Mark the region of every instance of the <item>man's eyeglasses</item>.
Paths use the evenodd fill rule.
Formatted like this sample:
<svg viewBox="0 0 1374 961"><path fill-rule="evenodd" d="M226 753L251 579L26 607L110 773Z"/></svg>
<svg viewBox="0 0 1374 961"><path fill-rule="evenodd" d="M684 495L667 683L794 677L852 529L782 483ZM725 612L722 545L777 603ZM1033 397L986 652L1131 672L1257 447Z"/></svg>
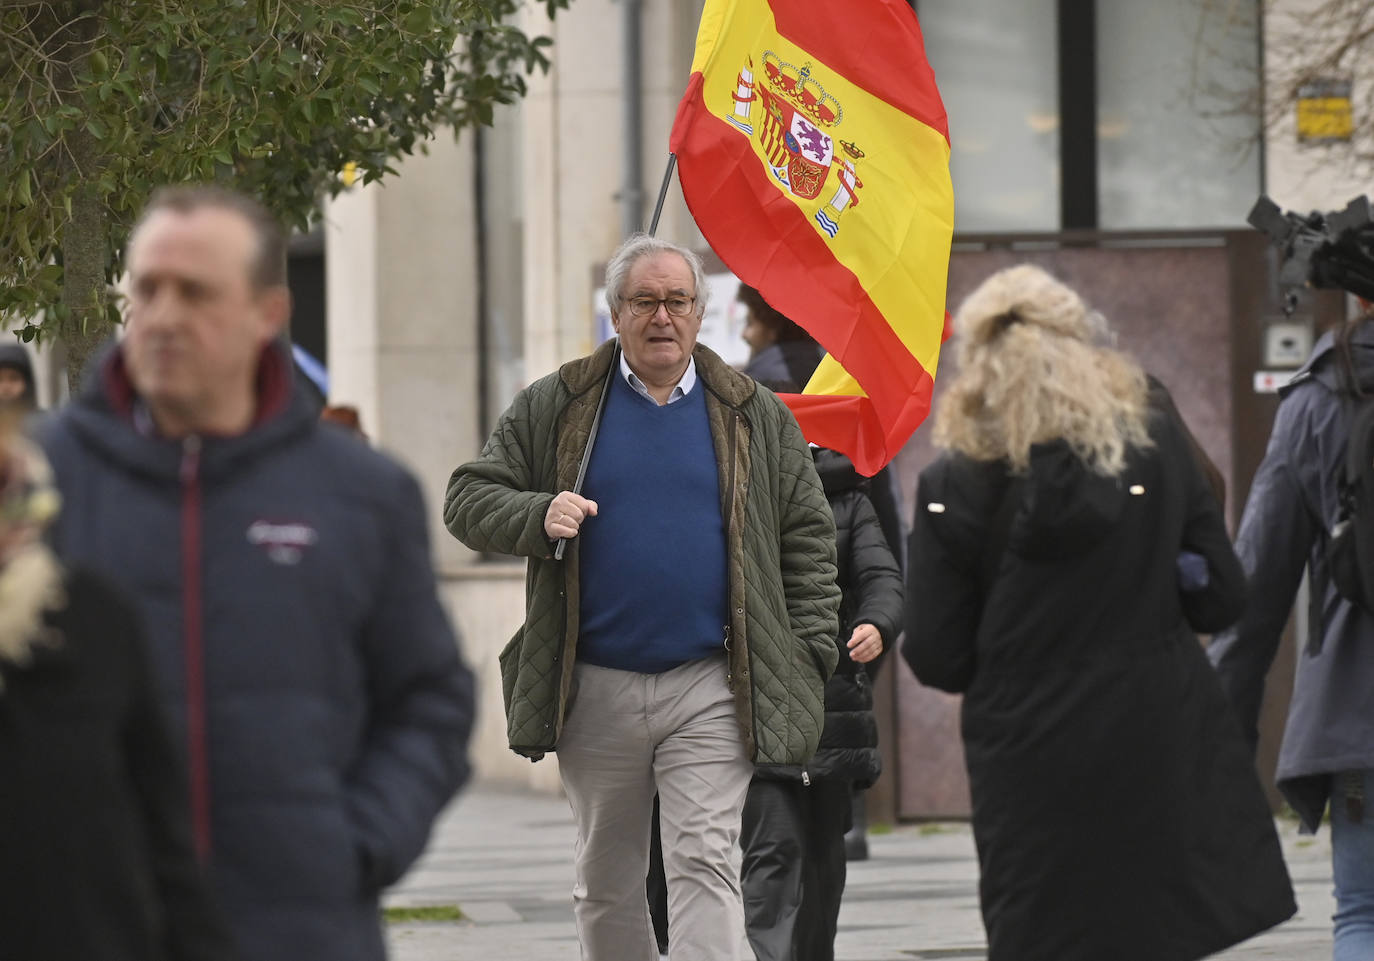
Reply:
<svg viewBox="0 0 1374 961"><path fill-rule="evenodd" d="M656 298L640 297L632 298L627 301L630 312L633 316L643 318L655 314L660 304L664 306L669 315L678 318L687 316L691 313L696 297L686 297L676 296L667 298Z"/></svg>

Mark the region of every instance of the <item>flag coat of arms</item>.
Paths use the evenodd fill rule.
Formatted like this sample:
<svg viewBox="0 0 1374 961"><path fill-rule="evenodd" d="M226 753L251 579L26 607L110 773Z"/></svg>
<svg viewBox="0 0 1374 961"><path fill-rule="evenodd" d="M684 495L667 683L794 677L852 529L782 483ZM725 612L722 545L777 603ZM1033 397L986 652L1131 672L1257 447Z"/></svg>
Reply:
<svg viewBox="0 0 1374 961"><path fill-rule="evenodd" d="M828 353L802 394L785 396L809 441L847 453L860 471L871 475L892 459L929 411L933 379L946 326L945 295L953 214L946 115L924 49L916 16L904 0L849 0L839 4L809 0L706 0L689 84L679 106L670 141L686 202L708 243L741 280L757 288L771 305L810 332Z"/></svg>

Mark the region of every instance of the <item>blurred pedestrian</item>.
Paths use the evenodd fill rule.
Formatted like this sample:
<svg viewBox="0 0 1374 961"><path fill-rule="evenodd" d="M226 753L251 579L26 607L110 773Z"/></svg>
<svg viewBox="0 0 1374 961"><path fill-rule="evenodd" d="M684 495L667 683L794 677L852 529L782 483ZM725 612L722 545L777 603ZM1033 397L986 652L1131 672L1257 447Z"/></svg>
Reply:
<svg viewBox="0 0 1374 961"><path fill-rule="evenodd" d="M867 482L842 453L816 448L816 466L836 522L837 581L842 595L836 644L839 664L825 687L825 723L816 755L801 765L760 768L751 782L742 817L742 879L748 935L758 961L833 961L839 911L846 878L846 832L852 823L851 791L872 786L881 770L872 686L866 670L896 638L903 618L903 583L867 491Z"/></svg>
<svg viewBox="0 0 1374 961"><path fill-rule="evenodd" d="M38 409L35 377L29 352L21 343L0 344L0 407L14 408L24 413L30 413Z"/></svg>
<svg viewBox="0 0 1374 961"><path fill-rule="evenodd" d="M752 351L744 373L780 392L798 393L806 386L826 352L804 328L770 305L756 288L741 283L736 297L747 308L746 322L741 335ZM876 512L888 545L900 569L904 569L906 538L895 471L886 465L865 483L865 490ZM865 789L854 787L851 802L851 826L845 840L847 860L865 860L868 855ZM891 644L877 658L866 666L869 680L876 681ZM651 875L650 888L655 886Z"/></svg>
<svg viewBox="0 0 1374 961"><path fill-rule="evenodd" d="M361 440L368 440L367 435L362 428L359 412L355 406L338 404L327 404L321 408L320 419L327 423L336 424Z"/></svg>
<svg viewBox="0 0 1374 961"><path fill-rule="evenodd" d="M1374 715L1369 694L1374 681L1374 615L1337 592L1326 552L1343 503L1337 480L1345 460L1353 412L1374 389L1374 319L1367 311L1320 338L1307 361L1280 392L1280 402L1266 453L1253 481L1241 521L1236 547L1251 585L1249 602L1239 623L1215 636L1208 651L1253 748L1266 679L1305 572L1309 575L1307 642L1298 654L1293 691L1277 765L1278 787L1308 832L1316 832L1329 805L1335 894L1334 961L1363 961L1374 956L1374 804Z"/></svg>
<svg viewBox="0 0 1374 961"><path fill-rule="evenodd" d="M743 372L759 381L793 385L794 393L806 385L825 353L806 330L769 305L757 289L741 283L736 298L746 307L746 321L741 335L750 348L750 358Z"/></svg>
<svg viewBox="0 0 1374 961"><path fill-rule="evenodd" d="M289 349L280 337L289 315L284 235L256 201L211 187L178 187L155 193L128 243L129 311L126 335L97 365L82 396L63 411L44 434L66 507L55 533L65 555L101 570L133 595L145 618L162 690L189 762L194 836L246 961L375 961L385 955L377 899L422 850L436 814L468 776L465 748L472 720L472 680L438 601L419 486L402 467L340 432L320 427L313 404L293 385Z"/></svg>
<svg viewBox="0 0 1374 961"><path fill-rule="evenodd" d="M227 927L212 901L192 847L185 768L168 734L136 616L129 604L102 580L82 570L66 570L41 539L60 502L41 452L20 437L12 415L0 415L0 772L0 956L28 961L125 961L230 961L234 956Z"/></svg>
<svg viewBox="0 0 1374 961"><path fill-rule="evenodd" d="M814 465L794 417L778 399L696 342L708 290L699 257L665 241L638 235L624 242L607 266L607 301L618 337L517 394L477 459L454 470L444 512L450 530L471 548L528 557L527 622L501 655L510 746L533 759L553 750L578 826L574 904L584 960L651 958L655 948L644 890L654 792L658 791L674 961L724 961L746 957L744 919L734 854L744 798L754 766L799 765L814 752L821 731L823 686L835 663L836 608L834 526ZM603 408L582 491L572 491L599 407ZM560 538L569 546L563 561L554 556Z"/></svg>
<svg viewBox="0 0 1374 961"><path fill-rule="evenodd" d="M1193 631L1215 631L1235 621L1244 606L1244 580L1217 504L1177 418L1149 405L1146 376L1133 359L1100 344L1105 326L1076 293L1038 268L1025 265L995 273L965 301L957 316L958 370L936 413L935 440L946 452L920 475L909 559L907 635L902 652L922 683L963 695L962 722L990 961L1137 959L1144 961L1185 961L1209 955L1289 918L1296 910L1275 830L1251 757Z"/></svg>

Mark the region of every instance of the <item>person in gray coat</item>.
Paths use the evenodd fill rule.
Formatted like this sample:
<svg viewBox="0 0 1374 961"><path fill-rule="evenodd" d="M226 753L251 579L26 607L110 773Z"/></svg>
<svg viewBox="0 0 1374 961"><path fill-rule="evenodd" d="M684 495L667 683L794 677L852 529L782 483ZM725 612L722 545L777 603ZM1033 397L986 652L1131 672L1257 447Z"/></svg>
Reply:
<svg viewBox="0 0 1374 961"><path fill-rule="evenodd" d="M1374 788L1374 617L1339 595L1329 577L1326 550L1338 510L1337 471L1344 460L1349 426L1349 385L1353 379L1367 393L1374 389L1374 321L1367 315L1321 337L1307 362L1280 392L1281 400L1266 452L1252 484L1237 539L1237 551L1250 582L1249 602L1239 623L1215 636L1208 652L1252 745L1257 739L1257 723L1266 674L1274 658L1305 570L1311 573L1307 641L1299 653L1294 687L1276 770L1278 788L1311 833L1316 831L1330 800L1334 876L1337 908L1334 918L1334 958L1339 961L1374 958L1374 813L1366 803Z"/></svg>

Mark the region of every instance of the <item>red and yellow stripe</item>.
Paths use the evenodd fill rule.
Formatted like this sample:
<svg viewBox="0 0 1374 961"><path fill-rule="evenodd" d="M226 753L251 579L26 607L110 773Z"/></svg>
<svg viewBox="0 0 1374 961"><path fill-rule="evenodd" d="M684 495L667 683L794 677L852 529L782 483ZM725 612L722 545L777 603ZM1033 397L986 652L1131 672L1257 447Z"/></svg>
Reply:
<svg viewBox="0 0 1374 961"><path fill-rule="evenodd" d="M743 281L759 289L770 304L808 330L830 354L802 393L787 398L809 441L847 453L861 471L872 474L893 458L928 412L945 319L945 290L953 215L946 116L924 49L917 19L904 0L852 0L826 4L811 0L706 0L689 84L680 104L671 137L684 195L701 231L717 254ZM765 50L794 65L805 65L844 111L838 124L824 130L833 140L837 159L818 198L799 200L772 176L764 160L777 160L777 142L766 141L762 97L752 101L753 138L725 120L734 107L740 67L752 60L756 85L766 87ZM832 239L815 218L837 191L841 138L860 146L858 200L834 219L839 229Z"/></svg>

